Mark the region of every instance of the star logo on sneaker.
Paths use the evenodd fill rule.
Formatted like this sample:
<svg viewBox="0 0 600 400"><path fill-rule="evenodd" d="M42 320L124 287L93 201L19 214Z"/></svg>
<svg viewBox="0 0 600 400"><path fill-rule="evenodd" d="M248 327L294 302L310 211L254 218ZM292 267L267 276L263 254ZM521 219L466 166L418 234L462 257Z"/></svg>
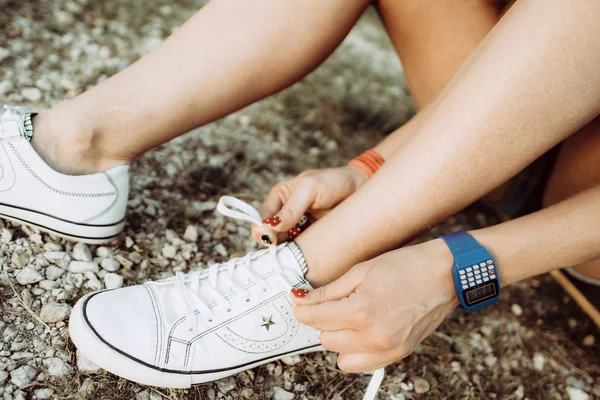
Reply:
<svg viewBox="0 0 600 400"><path fill-rule="evenodd" d="M265 327L268 332L271 326L276 324L276 323L272 321L272 316L271 314L268 318L263 316L262 319L263 320L263 324L259 325L262 327Z"/></svg>

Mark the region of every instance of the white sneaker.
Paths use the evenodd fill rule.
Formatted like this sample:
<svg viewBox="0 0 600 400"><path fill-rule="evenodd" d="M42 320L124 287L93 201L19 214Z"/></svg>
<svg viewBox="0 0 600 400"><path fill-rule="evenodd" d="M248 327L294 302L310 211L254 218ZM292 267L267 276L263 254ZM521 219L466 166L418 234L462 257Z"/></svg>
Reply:
<svg viewBox="0 0 600 400"><path fill-rule="evenodd" d="M55 171L44 162L30 144L24 124L26 112L20 109L5 107L6 111L0 117L0 217L13 221L35 226L42 230L75 240L90 243L104 243L115 237L123 228L129 187L128 182L128 166L124 165L102 173L79 176L64 175Z"/></svg>
<svg viewBox="0 0 600 400"><path fill-rule="evenodd" d="M304 278L306 267L301 252L293 241L279 246L275 246L186 275L178 273L176 277L127 288L92 293L79 300L75 306L70 319L70 333L72 340L84 356L108 371L138 383L169 388L187 388L191 385L223 378L286 356L324 350L320 345L317 331L293 319L290 288L311 288Z"/></svg>

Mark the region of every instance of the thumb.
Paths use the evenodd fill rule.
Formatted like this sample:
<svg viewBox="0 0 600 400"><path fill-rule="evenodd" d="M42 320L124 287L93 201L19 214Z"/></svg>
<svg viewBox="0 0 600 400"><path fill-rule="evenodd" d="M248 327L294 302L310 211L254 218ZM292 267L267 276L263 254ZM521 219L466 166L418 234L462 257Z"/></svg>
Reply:
<svg viewBox="0 0 600 400"><path fill-rule="evenodd" d="M332 301L336 301L351 295L362 282L368 273L370 269L369 263L363 263L357 265L336 280L324 286L311 290L293 288L291 291L294 305L312 305L324 303Z"/></svg>
<svg viewBox="0 0 600 400"><path fill-rule="evenodd" d="M316 196L315 185L305 184L300 181L294 188L294 190L283 203L281 208L273 218L279 218L280 223L273 227L277 232L287 232L296 226L306 212L314 202Z"/></svg>

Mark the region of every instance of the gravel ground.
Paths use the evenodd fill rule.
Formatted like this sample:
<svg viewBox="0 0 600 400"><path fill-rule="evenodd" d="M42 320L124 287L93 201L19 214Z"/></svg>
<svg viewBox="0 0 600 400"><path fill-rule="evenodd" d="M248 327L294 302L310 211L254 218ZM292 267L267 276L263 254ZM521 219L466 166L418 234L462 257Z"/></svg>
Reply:
<svg viewBox="0 0 600 400"><path fill-rule="evenodd" d="M360 399L369 377L343 374L335 368L336 354L324 353L288 358L214 383L183 390L165 390L137 385L103 372L79 357L69 339L66 322L72 305L82 294L106 287L117 287L170 276L176 271L203 267L255 249L246 224L227 220L213 212L217 199L224 194L238 196L258 206L271 186L306 169L338 165L371 146L410 117L415 109L406 91L399 63L373 12L366 15L336 53L319 69L294 87L213 124L194 131L147 154L132 167L132 187L127 226L121 238L103 247L70 243L28 228L0 222L0 398L9 399L278 399ZM600 398L600 349L597 329L548 276L525 281L505 290L498 306L470 315L458 310L408 358L390 367L380 393L380 399L582 399ZM0 0L0 98L3 102L42 109L62 101L105 79L151 49L202 5L202 1L118 0L70 0L40 1ZM481 227L498 222L494 217L469 209L437 226L420 240L453 230Z"/></svg>

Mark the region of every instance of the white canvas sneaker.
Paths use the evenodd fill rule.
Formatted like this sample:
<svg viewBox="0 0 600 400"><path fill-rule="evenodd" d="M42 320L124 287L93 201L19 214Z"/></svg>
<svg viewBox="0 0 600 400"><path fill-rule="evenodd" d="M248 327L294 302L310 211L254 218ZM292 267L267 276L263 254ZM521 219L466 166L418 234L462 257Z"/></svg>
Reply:
<svg viewBox="0 0 600 400"><path fill-rule="evenodd" d="M35 226L42 230L75 240L90 243L104 243L115 237L123 228L129 188L128 179L128 165L123 165L102 173L78 176L65 175L55 171L44 162L31 145L25 129L25 111L18 108L5 107L6 111L0 117L0 218Z"/></svg>
<svg viewBox="0 0 600 400"><path fill-rule="evenodd" d="M179 273L173 278L117 290L94 292L77 301L70 319L70 336L83 355L107 371L142 384L174 388L186 388L193 384L217 380L286 356L322 350L317 331L293 319L290 288L310 289L310 285L304 278L306 267L300 249L292 242L275 246L186 275ZM225 198L220 201L220 208L229 198Z"/></svg>
<svg viewBox="0 0 600 400"><path fill-rule="evenodd" d="M287 356L325 350L319 343L319 332L293 319L290 289L295 288L312 289L304 277L307 268L302 253L295 243L289 242L219 264L212 265L208 269L185 274L178 272L175 277L122 289L99 291L88 295L78 301L71 314L69 329L72 340L82 354L97 365L114 374L142 384L173 388L187 388L194 384L217 380ZM226 215L261 224L260 214L249 205L231 197L223 197L217 208ZM383 377L382 369L374 373L364 398L368 400L374 399Z"/></svg>

